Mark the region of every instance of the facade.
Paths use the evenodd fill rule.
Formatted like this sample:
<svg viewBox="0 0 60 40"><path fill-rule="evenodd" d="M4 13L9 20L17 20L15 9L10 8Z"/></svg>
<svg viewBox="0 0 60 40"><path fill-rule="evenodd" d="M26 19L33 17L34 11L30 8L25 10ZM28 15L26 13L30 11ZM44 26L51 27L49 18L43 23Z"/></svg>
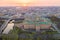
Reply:
<svg viewBox="0 0 60 40"><path fill-rule="evenodd" d="M36 31L40 31L40 29L50 29L51 25L51 21L47 18L41 17L37 17L33 20L30 18L26 18L24 22L23 21L24 29L35 29Z"/></svg>
<svg viewBox="0 0 60 40"><path fill-rule="evenodd" d="M50 24L46 22L39 22L41 23L37 22L36 23L34 22L30 22L32 23L25 21L28 23L24 23L24 29L36 29L36 31L42 29L49 29L51 25L52 24Z"/></svg>

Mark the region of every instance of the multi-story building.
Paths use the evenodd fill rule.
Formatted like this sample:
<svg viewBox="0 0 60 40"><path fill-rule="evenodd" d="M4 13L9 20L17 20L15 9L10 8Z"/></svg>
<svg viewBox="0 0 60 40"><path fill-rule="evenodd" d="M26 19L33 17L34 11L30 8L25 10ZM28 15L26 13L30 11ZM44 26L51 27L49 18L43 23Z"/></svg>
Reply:
<svg viewBox="0 0 60 40"><path fill-rule="evenodd" d="M32 18L35 20L33 20L30 18L29 17L25 18L25 19L24 23L23 21L24 29L35 29L36 31L40 31L40 29L50 29L51 23L51 22L48 18L40 17L35 15L35 18ZM32 15L32 17L33 17L33 16Z"/></svg>

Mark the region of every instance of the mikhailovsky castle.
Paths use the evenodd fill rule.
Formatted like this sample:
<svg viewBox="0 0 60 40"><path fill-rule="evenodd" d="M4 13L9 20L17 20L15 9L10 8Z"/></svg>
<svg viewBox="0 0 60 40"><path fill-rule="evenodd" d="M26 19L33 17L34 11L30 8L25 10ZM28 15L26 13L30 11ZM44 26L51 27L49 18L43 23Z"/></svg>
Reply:
<svg viewBox="0 0 60 40"><path fill-rule="evenodd" d="M23 25L24 25L23 29L25 29L30 30L28 29L33 30L31 29L38 31L40 31L42 29L46 30L44 29L50 29L51 25L51 23L50 19L46 18L36 14L30 14L25 16L25 20L23 21Z"/></svg>

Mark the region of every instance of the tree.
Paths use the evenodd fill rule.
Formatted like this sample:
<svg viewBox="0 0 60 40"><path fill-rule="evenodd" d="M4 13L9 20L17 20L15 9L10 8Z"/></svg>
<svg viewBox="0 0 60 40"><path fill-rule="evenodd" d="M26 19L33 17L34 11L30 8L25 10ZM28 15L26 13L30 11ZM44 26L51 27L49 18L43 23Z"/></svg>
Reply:
<svg viewBox="0 0 60 40"><path fill-rule="evenodd" d="M37 40L43 40L39 37L37 37Z"/></svg>
<svg viewBox="0 0 60 40"><path fill-rule="evenodd" d="M58 23L60 22L60 18L55 17L57 16L54 16L50 17L50 18L52 22L57 24Z"/></svg>
<svg viewBox="0 0 60 40"><path fill-rule="evenodd" d="M18 40L19 37L18 34L20 30L18 27L14 27L16 28L12 28L14 29L10 31L9 34L5 35L7 34L4 35L4 33L2 36L2 40Z"/></svg>

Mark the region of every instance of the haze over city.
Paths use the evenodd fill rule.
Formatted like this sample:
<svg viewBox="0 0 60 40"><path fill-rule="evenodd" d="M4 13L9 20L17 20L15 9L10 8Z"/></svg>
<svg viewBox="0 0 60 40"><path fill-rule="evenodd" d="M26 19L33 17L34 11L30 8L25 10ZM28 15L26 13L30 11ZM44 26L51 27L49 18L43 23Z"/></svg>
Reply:
<svg viewBox="0 0 60 40"><path fill-rule="evenodd" d="M0 0L0 6L60 6L60 0Z"/></svg>
<svg viewBox="0 0 60 40"><path fill-rule="evenodd" d="M60 40L60 0L0 0L0 40Z"/></svg>

